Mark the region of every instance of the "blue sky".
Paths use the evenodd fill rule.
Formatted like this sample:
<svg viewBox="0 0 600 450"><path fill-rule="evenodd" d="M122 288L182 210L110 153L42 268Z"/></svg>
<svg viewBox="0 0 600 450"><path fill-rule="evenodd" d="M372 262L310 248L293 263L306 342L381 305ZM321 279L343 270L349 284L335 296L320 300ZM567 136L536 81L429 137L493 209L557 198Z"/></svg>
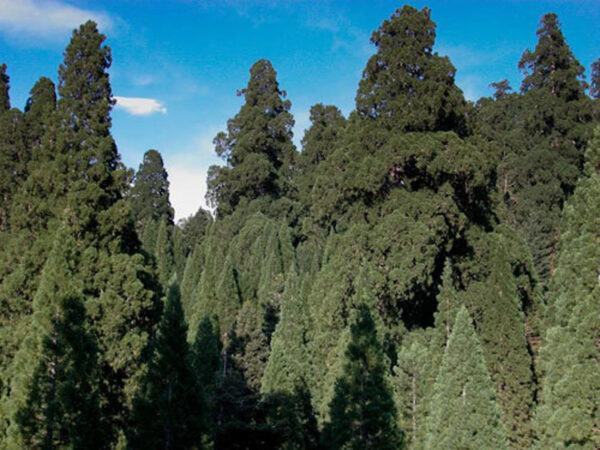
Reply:
<svg viewBox="0 0 600 450"><path fill-rule="evenodd" d="M11 82L12 106L23 108L29 90L40 76L47 76L56 81L58 67L73 28L89 18L96 19L112 50L113 64L110 72L113 91L119 102L113 113L113 133L123 160L128 166L137 168L146 149L156 148L163 154L171 183L171 199L178 218L190 215L204 202L206 168L219 162L213 151L212 139L238 111L242 101L235 93L247 84L249 67L259 58L269 58L277 71L281 88L287 91L296 121L295 140L298 144L308 123L310 105L320 102L338 105L346 115L353 109L355 92L363 69L374 48L369 42L370 33L404 3L385 1L187 1L122 0L94 1L78 0L0 0L0 62L7 62ZM457 69L456 81L470 100L491 94L488 84L506 77L517 90L522 77L516 67L523 49L535 47L538 22L543 13L552 11L558 14L568 43L588 74L590 64L600 56L600 0L546 1L410 1L416 7L429 6L437 26L436 52L449 56Z"/></svg>

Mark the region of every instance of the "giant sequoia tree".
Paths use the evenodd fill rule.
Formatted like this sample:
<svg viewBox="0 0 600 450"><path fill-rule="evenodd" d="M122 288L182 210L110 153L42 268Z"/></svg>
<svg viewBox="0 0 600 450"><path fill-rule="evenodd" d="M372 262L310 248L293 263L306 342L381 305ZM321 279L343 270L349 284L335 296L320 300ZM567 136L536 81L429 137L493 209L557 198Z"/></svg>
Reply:
<svg viewBox="0 0 600 450"><path fill-rule="evenodd" d="M225 167L213 166L209 169L208 193L207 197L218 210L219 215L230 214L242 199L251 200L264 196L276 198L286 191L286 181L289 176L295 153L292 137L293 118L289 112L291 105L290 100L285 100L285 91L280 90L276 77L276 73L270 61L262 59L253 64L250 70L250 79L246 88L239 92L245 99L245 103L236 116L228 121L227 132L221 132L214 139L217 154L227 162Z"/></svg>

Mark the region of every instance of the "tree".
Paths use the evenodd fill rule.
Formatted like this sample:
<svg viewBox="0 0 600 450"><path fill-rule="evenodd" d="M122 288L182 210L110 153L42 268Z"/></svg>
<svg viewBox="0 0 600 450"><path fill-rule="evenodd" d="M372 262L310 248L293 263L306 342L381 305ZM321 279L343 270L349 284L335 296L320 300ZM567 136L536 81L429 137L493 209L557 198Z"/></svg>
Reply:
<svg viewBox="0 0 600 450"><path fill-rule="evenodd" d="M559 216L565 201L572 193L582 169L584 150L591 131L589 125L592 119L590 100L585 94L586 83L583 79L583 68L575 58L562 33L556 14L550 13L543 16L537 33L538 41L534 51L525 50L518 65L525 75L521 88L523 103L519 120L523 128L523 137L514 150L515 156L509 169L514 175L515 185L508 193L508 205L514 215L517 227L523 232L531 248L536 268L542 280L547 281L551 274L558 235Z"/></svg>
<svg viewBox="0 0 600 450"><path fill-rule="evenodd" d="M48 78L42 77L36 81L31 90L24 109L27 128L26 132L28 145L33 146L32 154L42 144L42 139L45 132L51 125L50 123L56 110L56 89L54 83ZM32 158L39 163L41 155L37 155L33 154Z"/></svg>
<svg viewBox="0 0 600 450"><path fill-rule="evenodd" d="M386 370L382 348L378 340L374 322L366 305L362 304L358 307L356 320L351 326L351 338L346 352L343 374L336 382L334 398L330 404L331 421L325 425L323 433L324 444L331 449L343 448L360 449L396 449L402 446L402 434L396 423L396 411L390 390L385 377Z"/></svg>
<svg viewBox="0 0 600 450"><path fill-rule="evenodd" d="M202 435L205 431L204 420L205 409L203 401L201 387L196 381L189 346L186 339L187 331L180 302L179 286L174 284L170 286L165 307L152 348L153 355L139 395L134 402L135 427L131 439L131 444L134 448L189 449L201 447Z"/></svg>
<svg viewBox="0 0 600 450"><path fill-rule="evenodd" d="M98 389L100 381L97 360L97 348L88 329L81 283L75 279L74 272L79 256L78 246L64 225L56 234L53 249L44 267L40 286L34 300L33 311L29 332L13 362L16 368L8 404L8 408L12 413L7 440L8 447L47 448L67 447L72 448L108 448L102 437Z"/></svg>
<svg viewBox="0 0 600 450"><path fill-rule="evenodd" d="M131 208L139 231L143 228L144 224L149 220L159 221L163 219L166 220L168 225L173 225L173 220L174 212L169 200L169 186L168 175L165 169L161 154L156 150L151 149L146 152L137 172L134 178L134 183L129 195L131 204Z"/></svg>
<svg viewBox="0 0 600 450"><path fill-rule="evenodd" d="M167 287L174 269L174 261L172 235L173 226L167 224L167 218L163 217L160 221L158 228L154 252L155 260L156 258L158 279L163 287Z"/></svg>
<svg viewBox="0 0 600 450"><path fill-rule="evenodd" d="M499 449L508 447L505 432L500 422L500 411L496 403L493 385L486 367L482 349L477 338L469 315L464 305L458 312L451 336L445 349L440 368L434 387L434 393L428 423L428 432L426 448L467 448L471 449L490 448Z"/></svg>
<svg viewBox="0 0 600 450"><path fill-rule="evenodd" d="M10 77L6 73L7 66L3 63L0 67L0 114L10 109L9 87Z"/></svg>
<svg viewBox="0 0 600 450"><path fill-rule="evenodd" d="M306 334L307 320L305 306L299 295L299 285L297 271L293 266L287 276L286 285L282 300L280 318L272 338L270 347L271 351L266 365L261 388L262 392L275 392L279 391L292 394L307 381L308 369L305 358L306 350Z"/></svg>
<svg viewBox="0 0 600 450"><path fill-rule="evenodd" d="M369 59L360 82L356 98L357 113L363 118L377 120L382 127L408 132L415 131L445 131L452 130L464 133L464 102L461 91L454 84L455 69L447 57L441 57L433 51L435 36L435 23L430 19L431 12L427 7L419 11L410 6L406 5L399 9L372 34L371 41L377 48L377 52Z"/></svg>
<svg viewBox="0 0 600 450"><path fill-rule="evenodd" d="M226 167L213 166L209 169L207 198L217 210L219 216L230 214L242 199L252 200L264 196L276 198L286 191L286 180L289 175L294 157L295 150L292 140L293 117L289 112L291 105L290 100L285 100L285 91L280 90L272 64L268 60L262 59L253 64L250 70L250 79L246 88L238 92L245 97L245 103L236 116L228 121L227 132L220 132L214 140L217 155L226 161Z"/></svg>
<svg viewBox="0 0 600 450"><path fill-rule="evenodd" d="M579 181L574 194L566 204L563 214L556 267L548 296L548 327L542 345L539 364L543 375L540 401L535 416L535 427L538 439L537 448L597 448L600 444L600 412L598 408L600 401L600 358L598 318L600 314L600 289L598 285L598 263L600 256L598 241L598 221L596 213L599 207L600 179L600 129L596 128L595 134L586 153L586 163L584 175Z"/></svg>
<svg viewBox="0 0 600 450"><path fill-rule="evenodd" d="M591 70L591 75L590 90L589 92L592 97L596 99L600 98L600 58L592 63Z"/></svg>

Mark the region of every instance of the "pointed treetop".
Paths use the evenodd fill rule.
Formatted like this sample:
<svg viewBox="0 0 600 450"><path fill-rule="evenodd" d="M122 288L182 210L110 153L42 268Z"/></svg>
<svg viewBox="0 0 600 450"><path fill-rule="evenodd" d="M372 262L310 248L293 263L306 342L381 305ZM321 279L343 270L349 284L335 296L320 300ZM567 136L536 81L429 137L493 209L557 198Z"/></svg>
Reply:
<svg viewBox="0 0 600 450"><path fill-rule="evenodd" d="M6 111L10 109L9 89L9 85L10 77L6 73L7 65L3 63L0 67L0 113Z"/></svg>
<svg viewBox="0 0 600 450"><path fill-rule="evenodd" d="M555 13L548 13L543 16L537 31L538 41L534 51L525 50L518 65L525 75L521 88L522 93L532 90L546 89L550 91L552 95L569 100L578 99L583 96L586 85L583 74L584 69L574 56L564 37L560 28L561 25Z"/></svg>
<svg viewBox="0 0 600 450"><path fill-rule="evenodd" d="M503 79L502 81L490 83L489 87L492 87L495 91L493 95L494 99L497 100L501 99L507 96L509 92L513 90L509 83L507 79Z"/></svg>
<svg viewBox="0 0 600 450"><path fill-rule="evenodd" d="M98 31L97 26L93 21L88 21L74 31L71 40L64 53L64 61L59 68L59 82L58 91L60 95L59 108L63 113L64 125L76 132L81 129L103 135L108 135L111 124L110 111L114 103L107 70L111 66L112 60L110 48L104 45L105 36Z"/></svg>

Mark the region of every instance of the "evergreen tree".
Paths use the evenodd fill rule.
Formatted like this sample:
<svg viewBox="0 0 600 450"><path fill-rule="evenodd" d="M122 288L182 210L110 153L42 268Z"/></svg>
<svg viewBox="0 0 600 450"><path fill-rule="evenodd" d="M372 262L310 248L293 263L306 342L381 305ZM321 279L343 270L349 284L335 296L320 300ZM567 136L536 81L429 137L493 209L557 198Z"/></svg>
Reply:
<svg viewBox="0 0 600 450"><path fill-rule="evenodd" d="M29 160L30 154L26 141L26 133L23 115L18 109L13 109L0 113L0 231L6 230L10 224L10 212L12 200L15 193L25 181L27 173L27 164Z"/></svg>
<svg viewBox="0 0 600 450"><path fill-rule="evenodd" d="M253 64L250 70L250 79L246 88L238 93L244 96L245 103L236 116L228 121L228 133L220 132L214 139L217 154L227 162L225 167L213 166L209 169L207 198L217 209L219 216L230 214L243 198L250 200L265 196L276 198L286 191L286 180L289 176L295 153L292 137L293 118L289 111L291 104L289 100L284 100L285 92L279 89L275 71L270 61L262 59Z"/></svg>
<svg viewBox="0 0 600 450"><path fill-rule="evenodd" d="M54 84L49 78L41 77L34 85L31 90L24 109L26 126L27 140L27 144L35 148L31 151L34 152L36 148L41 146L43 136L46 130L51 125L50 122L56 109L56 89ZM41 162L39 156L34 154L32 157L37 163Z"/></svg>
<svg viewBox="0 0 600 450"><path fill-rule="evenodd" d="M56 234L53 250L45 265L40 285L34 301L32 318L28 333L13 363L16 369L6 407L12 414L7 438L5 442L6 448L108 448L101 432L98 386L100 381L97 360L97 348L87 326L81 283L74 280L74 272L79 256L78 245L64 226Z"/></svg>
<svg viewBox="0 0 600 450"><path fill-rule="evenodd" d="M556 250L558 220L564 202L572 193L582 168L584 148L590 133L591 106L585 92L586 84L583 79L583 68L575 58L565 40L556 14L550 13L543 16L538 33L538 42L533 52L528 50L524 52L518 66L526 73L521 87L523 105L520 121L523 125L524 138L515 149L516 156L510 168L514 174L515 186L508 193L508 204L514 215L517 226L524 234L531 248L537 271L543 280L548 280L553 266L552 256Z"/></svg>
<svg viewBox="0 0 600 450"><path fill-rule="evenodd" d="M131 207L138 229L140 231L148 220L160 221L163 217L166 220L168 225L173 225L173 220L174 212L169 200L169 186L168 175L165 169L161 154L156 150L148 150L144 155L143 161L134 177L134 184L129 194Z"/></svg>
<svg viewBox="0 0 600 450"><path fill-rule="evenodd" d="M427 417L433 391L433 384L438 371L440 358L433 352L438 352L438 349L429 349L433 346L428 341L432 338L420 330L415 330L407 335L402 342L394 371L393 385L395 401L399 418L399 427L405 431L407 447L413 449L424 448L427 430Z"/></svg>
<svg viewBox="0 0 600 450"><path fill-rule="evenodd" d="M483 352L476 335L466 308L462 307L457 315L453 330L443 356L438 376L435 383L430 415L428 420L429 430L425 448L466 448L471 449L492 448L496 449L507 448L507 442L505 432L500 422L500 411L496 403L492 382L486 368Z"/></svg>
<svg viewBox="0 0 600 450"><path fill-rule="evenodd" d="M203 247L197 244L191 254L187 257L182 279L181 288L182 307L187 321L189 322L191 319L194 307L194 302L198 300L194 295L198 286L202 274L204 259Z"/></svg>
<svg viewBox="0 0 600 450"><path fill-rule="evenodd" d="M351 325L351 339L346 352L343 374L336 382L334 397L330 405L331 421L326 424L323 433L326 448L373 449L396 449L402 447L402 432L397 428L395 407L385 376L386 370L382 348L378 340L374 322L366 305L358 306L356 322Z"/></svg>
<svg viewBox="0 0 600 450"><path fill-rule="evenodd" d="M10 109L9 85L10 79L6 72L7 67L4 62L0 67L0 114Z"/></svg>
<svg viewBox="0 0 600 450"><path fill-rule="evenodd" d="M153 253L156 259L158 278L162 286L167 287L174 269L174 262L173 249L172 234L173 226L168 225L166 217L163 217L159 224L156 240L155 249Z"/></svg>
<svg viewBox="0 0 600 450"><path fill-rule="evenodd" d="M461 114L464 108L464 102L461 91L454 84L455 69L447 57L441 57L433 51L435 36L435 23L430 19L431 12L427 7L419 11L410 6L406 5L399 9L372 34L371 42L377 46L377 52L369 59L361 80L356 98L357 113L362 117L377 120L381 127L409 132L414 131L438 131L455 130L460 132L464 131L464 118Z"/></svg>
<svg viewBox="0 0 600 450"><path fill-rule="evenodd" d="M536 412L535 422L538 440L537 448L597 448L600 444L600 383L598 375L600 371L600 359L598 319L600 315L598 277L598 263L600 256L598 249L598 219L596 213L600 207L598 200L600 191L600 129L597 128L586 154L585 172L573 196L567 203L563 215L556 268L548 297L548 326L540 353L540 364L543 376L540 402Z"/></svg>
<svg viewBox="0 0 600 450"><path fill-rule="evenodd" d="M304 305L299 295L299 284L296 269L292 267L287 276L286 285L282 301L280 318L271 341L271 350L262 381L262 392L275 392L280 391L292 394L306 382L308 373L305 357L306 351L306 335L307 319Z"/></svg>
<svg viewBox="0 0 600 450"><path fill-rule="evenodd" d="M600 97L600 58L593 63L592 62L591 71L591 75L590 90L589 92L592 98L599 99Z"/></svg>
<svg viewBox="0 0 600 450"><path fill-rule="evenodd" d="M138 398L134 402L135 427L130 443L133 448L188 449L197 448L201 446L204 429L204 407L201 390L195 379L189 346L186 339L187 331L180 302L179 287L174 283L169 289L165 307L153 346L153 355Z"/></svg>

